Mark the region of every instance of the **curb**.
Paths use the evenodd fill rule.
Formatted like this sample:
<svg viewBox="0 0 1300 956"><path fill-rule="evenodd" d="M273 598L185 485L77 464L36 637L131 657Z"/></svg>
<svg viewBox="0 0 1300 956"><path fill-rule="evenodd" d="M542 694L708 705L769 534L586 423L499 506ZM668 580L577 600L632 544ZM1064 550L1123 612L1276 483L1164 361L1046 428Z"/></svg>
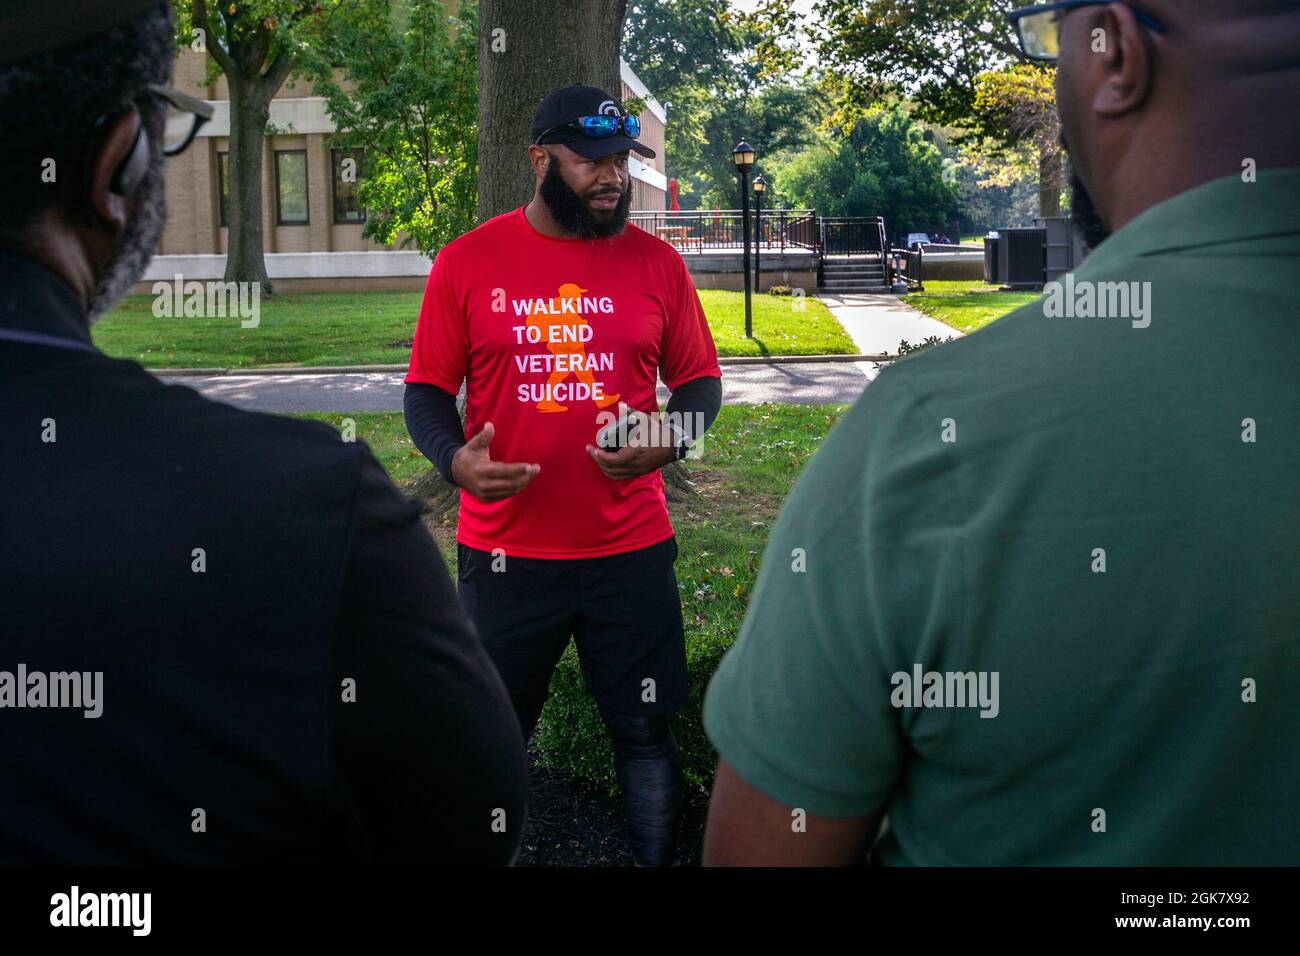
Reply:
<svg viewBox="0 0 1300 956"><path fill-rule="evenodd" d="M157 377L170 378L179 377L252 376L292 375L326 375L406 372L410 366L404 365L375 365L267 368L263 367L241 368L150 368L145 370ZM898 356L883 354L828 354L823 355L767 356L733 356L719 357L718 365L767 365L848 362L883 362L895 360Z"/></svg>

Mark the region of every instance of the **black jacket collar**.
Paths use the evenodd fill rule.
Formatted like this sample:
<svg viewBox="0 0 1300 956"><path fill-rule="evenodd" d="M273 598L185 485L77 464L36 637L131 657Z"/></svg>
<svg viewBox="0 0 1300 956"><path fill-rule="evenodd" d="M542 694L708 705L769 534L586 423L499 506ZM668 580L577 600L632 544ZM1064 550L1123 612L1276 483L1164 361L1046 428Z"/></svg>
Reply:
<svg viewBox="0 0 1300 956"><path fill-rule="evenodd" d="M11 331L65 340L93 347L85 306L69 285L50 269L30 258L0 251L0 332Z"/></svg>

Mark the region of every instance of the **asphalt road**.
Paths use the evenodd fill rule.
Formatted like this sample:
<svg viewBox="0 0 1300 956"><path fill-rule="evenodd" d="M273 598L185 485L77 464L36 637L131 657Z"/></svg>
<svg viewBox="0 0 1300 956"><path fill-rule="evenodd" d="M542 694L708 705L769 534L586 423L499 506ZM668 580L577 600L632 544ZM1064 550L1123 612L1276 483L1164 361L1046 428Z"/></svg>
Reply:
<svg viewBox="0 0 1300 956"><path fill-rule="evenodd" d="M165 381L193 388L208 397L247 409L278 413L396 411L402 410L403 373L273 374L160 377ZM800 404L853 403L876 372L871 362L828 362L812 363L730 365L723 367L723 399L725 404L755 404L765 402ZM658 392L661 403L666 402L670 392L661 383Z"/></svg>

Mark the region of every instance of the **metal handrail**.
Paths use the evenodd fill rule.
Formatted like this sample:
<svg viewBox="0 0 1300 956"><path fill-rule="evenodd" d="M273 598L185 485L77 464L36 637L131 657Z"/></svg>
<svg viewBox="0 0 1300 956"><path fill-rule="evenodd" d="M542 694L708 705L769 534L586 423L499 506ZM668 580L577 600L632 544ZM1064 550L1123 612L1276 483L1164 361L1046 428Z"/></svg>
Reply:
<svg viewBox="0 0 1300 956"><path fill-rule="evenodd" d="M742 210L636 210L629 213L629 220L641 228L671 243L681 251L702 251L706 249L739 249L743 247ZM816 236L814 226L816 215L812 209L778 209L763 209L756 223L760 227L754 231L754 242L769 250L783 252L790 248L817 250Z"/></svg>
<svg viewBox="0 0 1300 956"><path fill-rule="evenodd" d="M886 274L890 276L889 283L891 287L900 280L906 284L908 292L924 292L923 275L923 263L924 253L923 249L912 250L895 248L890 251Z"/></svg>

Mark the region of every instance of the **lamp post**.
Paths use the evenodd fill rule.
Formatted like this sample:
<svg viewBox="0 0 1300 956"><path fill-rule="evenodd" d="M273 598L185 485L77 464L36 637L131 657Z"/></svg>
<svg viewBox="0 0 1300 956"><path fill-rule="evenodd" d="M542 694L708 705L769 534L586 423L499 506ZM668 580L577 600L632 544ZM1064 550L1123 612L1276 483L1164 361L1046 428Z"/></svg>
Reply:
<svg viewBox="0 0 1300 956"><path fill-rule="evenodd" d="M733 160L740 175L742 207L743 264L745 303L745 338L752 338L752 319L750 266L749 201L749 188L748 175L754 163L754 148L743 140L733 150Z"/></svg>
<svg viewBox="0 0 1300 956"><path fill-rule="evenodd" d="M664 123L663 121L665 143L667 135L668 112L673 105L671 101L663 101L662 106L664 113ZM671 189L665 194L665 210L672 210L672 200ZM667 158L665 155L665 174L667 170Z"/></svg>
<svg viewBox="0 0 1300 956"><path fill-rule="evenodd" d="M754 283L754 289L755 293L761 293L761 271L760 264L761 248L764 236L761 219L763 193L767 184L761 173L754 180L753 185L756 206L755 213Z"/></svg>

